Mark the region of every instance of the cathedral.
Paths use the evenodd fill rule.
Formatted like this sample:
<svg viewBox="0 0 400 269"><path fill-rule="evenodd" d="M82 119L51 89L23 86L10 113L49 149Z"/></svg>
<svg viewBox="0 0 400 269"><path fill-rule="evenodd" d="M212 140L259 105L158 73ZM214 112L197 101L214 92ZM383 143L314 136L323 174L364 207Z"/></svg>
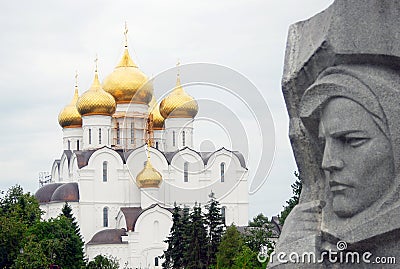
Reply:
<svg viewBox="0 0 400 269"><path fill-rule="evenodd" d="M62 109L57 119L62 129L63 148L59 159L54 160L51 169L51 180L38 189L35 195L44 213L43 218L48 219L59 215L66 201L71 206L85 243L85 252L90 261L98 254L116 257L122 266L129 268L161 268L162 260L159 258L167 247L165 241L172 225L171 210L175 203L180 206L192 208L196 202L205 205L212 191L220 203L223 216L227 225L247 226L248 220L248 193L247 170L245 160L240 152L222 148L215 151L198 151L193 147L194 125L199 108L195 99L186 92L181 83L180 75L178 70L174 89L159 102L153 94L153 86L150 79L140 70L131 57L126 43L121 60L101 84L96 66L93 82L88 90L79 95L77 84L71 102Z"/></svg>

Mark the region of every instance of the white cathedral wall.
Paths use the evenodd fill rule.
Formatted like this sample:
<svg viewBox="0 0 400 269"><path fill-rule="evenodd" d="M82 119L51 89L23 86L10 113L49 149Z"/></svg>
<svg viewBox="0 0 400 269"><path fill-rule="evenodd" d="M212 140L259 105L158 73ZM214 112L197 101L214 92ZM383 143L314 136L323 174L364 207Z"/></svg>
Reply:
<svg viewBox="0 0 400 269"><path fill-rule="evenodd" d="M164 135L165 139L165 152L172 152L185 147L193 147L193 118L167 118L164 123L165 127ZM183 132L185 133L183 136Z"/></svg>
<svg viewBox="0 0 400 269"><path fill-rule="evenodd" d="M78 150L78 144L81 150L83 130L82 128L63 128L63 149L66 150ZM77 143L77 140L78 141L80 142Z"/></svg>
<svg viewBox="0 0 400 269"><path fill-rule="evenodd" d="M63 154L63 155L60 162L60 175L59 182L66 183L70 181L69 163L67 158L65 154Z"/></svg>
<svg viewBox="0 0 400 269"><path fill-rule="evenodd" d="M159 263L159 267L154 267L155 258L162 255L164 250L167 248L167 244L163 242L169 234L172 224L172 214L167 210L156 205L155 207L143 212L139 217L136 223L134 232L128 232L129 250L131 254L130 265L134 268L161 268L161 259Z"/></svg>
<svg viewBox="0 0 400 269"><path fill-rule="evenodd" d="M83 135L83 143L82 148L83 150L94 149L99 148L103 146L111 146L111 117L103 115L91 115L82 117L83 125L82 123ZM101 130L101 138L99 135L99 130Z"/></svg>

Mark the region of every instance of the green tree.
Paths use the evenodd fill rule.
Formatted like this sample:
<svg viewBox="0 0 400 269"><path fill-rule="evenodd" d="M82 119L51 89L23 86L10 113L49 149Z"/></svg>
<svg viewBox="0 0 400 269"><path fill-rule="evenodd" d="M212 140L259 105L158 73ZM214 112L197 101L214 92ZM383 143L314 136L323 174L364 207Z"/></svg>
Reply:
<svg viewBox="0 0 400 269"><path fill-rule="evenodd" d="M187 263L184 269L203 269L207 268L207 234L204 220L200 205L196 203L193 210L190 214L190 219L189 238L187 248L184 255L187 257Z"/></svg>
<svg viewBox="0 0 400 269"><path fill-rule="evenodd" d="M24 194L22 187L17 185L10 188L2 198L0 198L0 268L9 268L13 265L14 261L20 253L23 245L23 239L28 228L40 220L41 213L38 202L34 196L28 193Z"/></svg>
<svg viewBox="0 0 400 269"><path fill-rule="evenodd" d="M117 259L115 257L111 256L107 257L103 255L97 255L94 259L87 264L86 269L118 269L119 267L119 263Z"/></svg>
<svg viewBox="0 0 400 269"><path fill-rule="evenodd" d="M296 180L291 186L293 194L293 195L286 203L283 210L280 214L279 221L281 225L284 225L284 223L287 217L291 211L299 202L301 192L302 188L302 181L299 174L300 173L294 172L296 179Z"/></svg>
<svg viewBox="0 0 400 269"><path fill-rule="evenodd" d="M258 253L251 250L247 245L243 245L239 253L238 252L234 259L234 264L231 269L262 269L266 268L266 262L263 263L259 262L257 257Z"/></svg>
<svg viewBox="0 0 400 269"><path fill-rule="evenodd" d="M73 236L71 236L70 241L71 239L72 243L67 245L69 254L76 262L72 265L76 268L78 268L84 266L84 255L83 250L84 244L83 239L80 233L80 229L79 226L76 221L75 217L73 215L71 206L66 202L63 207L61 216L63 216L69 221L72 228L74 232Z"/></svg>
<svg viewBox="0 0 400 269"><path fill-rule="evenodd" d="M206 224L208 228L208 235L207 258L207 267L211 266L216 264L216 252L217 254L219 244L220 244L224 226L224 222L222 217L220 205L216 199L214 193L209 194L210 199L206 206L207 212L205 215Z"/></svg>
<svg viewBox="0 0 400 269"><path fill-rule="evenodd" d="M182 220L183 218L182 213L183 215L182 209L175 203L172 215L173 224L170 231L170 235L168 237L164 242L168 244L168 248L164 253L163 258L165 259L162 265L163 269L170 269L168 268L178 269L183 267L183 255L185 248L183 243L184 239L184 229Z"/></svg>
<svg viewBox="0 0 400 269"><path fill-rule="evenodd" d="M222 237L221 242L218 248L217 257L217 269L230 269L234 266L235 262L235 258L237 257L241 250L244 243L243 237L242 236L235 225L230 225L226 230Z"/></svg>
<svg viewBox="0 0 400 269"><path fill-rule="evenodd" d="M274 247L273 242L268 238L272 238L272 233L270 227L270 223L267 217L261 213L252 219L254 220L249 221L249 227L245 228L244 239L247 246L255 253L259 253L265 251L265 247L269 251L273 251Z"/></svg>
<svg viewBox="0 0 400 269"><path fill-rule="evenodd" d="M52 264L56 264L62 268L79 269L84 266L83 251L81 247L83 244L80 237L76 234L70 220L64 216L59 216L59 217L45 221L38 222L31 227L29 227L25 235L26 236L23 248L23 255L19 255L16 261L16 265L23 265L32 262L33 256L42 257L44 255L45 259L40 259L34 261L36 262L47 262L46 264L42 264L42 267L36 267L39 268L45 268ZM80 249L80 253L77 253L77 248ZM25 267L16 267L20 269Z"/></svg>

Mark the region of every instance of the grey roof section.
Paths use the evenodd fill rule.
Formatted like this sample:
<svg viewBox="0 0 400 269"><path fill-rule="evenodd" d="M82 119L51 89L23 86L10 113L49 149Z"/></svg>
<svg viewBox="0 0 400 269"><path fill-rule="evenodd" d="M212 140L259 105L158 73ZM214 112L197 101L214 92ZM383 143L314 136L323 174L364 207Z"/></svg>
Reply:
<svg viewBox="0 0 400 269"><path fill-rule="evenodd" d="M211 156L223 150L225 150L231 153L236 156L239 160L240 163L243 168L247 169L245 160L243 156L240 152L236 151L232 151L225 148L224 147L217 150L213 152L199 152L188 147L184 147L184 148L177 150L173 152L160 152L164 155L167 160L168 164L171 164L171 162L174 156L180 152L184 150L188 149L197 154L202 158L204 165L207 165L209 160Z"/></svg>
<svg viewBox="0 0 400 269"><path fill-rule="evenodd" d="M71 158L72 157L73 153L71 150L70 150L64 150L63 153L64 154L66 155L68 163L69 166Z"/></svg>
<svg viewBox="0 0 400 269"><path fill-rule="evenodd" d="M233 151L223 148L221 148L213 152L199 152L195 150L188 147L185 147L181 149L177 150L173 152L163 152L153 147L152 148L158 151L163 154L166 159L168 164L170 165L172 160L176 154L187 149L199 155L203 161L204 165L207 165L212 155L217 153L220 151L225 150L231 153L237 157L242 168L247 169L245 160L243 155L238 151ZM127 150L119 149L115 150L105 146L101 148L93 150L74 151L77 157L78 167L81 168L85 167L88 163L90 158L93 154L95 152L104 148L110 149L118 153L122 161L125 165L128 157L135 151L146 145L142 145L142 146L135 149ZM72 156L72 151L69 151L71 154Z"/></svg>
<svg viewBox="0 0 400 269"><path fill-rule="evenodd" d="M79 200L79 188L77 183L76 182L73 182L69 183L63 184L56 189L53 194L51 198L51 202L78 202Z"/></svg>
<svg viewBox="0 0 400 269"><path fill-rule="evenodd" d="M96 233L88 243L89 245L108 244L125 244L128 242L123 242L122 240L122 236L126 236L127 235L125 229L106 229Z"/></svg>
<svg viewBox="0 0 400 269"><path fill-rule="evenodd" d="M157 204L154 204L144 209L140 207L122 207L121 210L125 217L126 225L128 229L128 231L134 231L136 223L141 214L155 207L155 206L159 206L159 207L169 211L172 213L173 208L169 208L163 207Z"/></svg>
<svg viewBox="0 0 400 269"><path fill-rule="evenodd" d="M35 194L36 199L41 203L41 204L50 202L53 194L56 190L58 188L64 184L62 183L50 183L52 184L47 184L38 189Z"/></svg>

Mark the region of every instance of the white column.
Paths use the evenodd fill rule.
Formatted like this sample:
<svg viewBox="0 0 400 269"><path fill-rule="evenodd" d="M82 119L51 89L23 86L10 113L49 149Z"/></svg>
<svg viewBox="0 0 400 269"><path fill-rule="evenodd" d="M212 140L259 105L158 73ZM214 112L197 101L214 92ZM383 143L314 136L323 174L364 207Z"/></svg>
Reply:
<svg viewBox="0 0 400 269"><path fill-rule="evenodd" d="M82 148L82 141L83 129L81 128L63 128L63 150L81 150Z"/></svg>
<svg viewBox="0 0 400 269"><path fill-rule="evenodd" d="M165 131L163 130L154 130L153 133L154 142L152 146L163 152L165 149Z"/></svg>
<svg viewBox="0 0 400 269"><path fill-rule="evenodd" d="M165 152L171 152L186 147L193 148L193 118L167 118L165 121Z"/></svg>
<svg viewBox="0 0 400 269"><path fill-rule="evenodd" d="M110 131L111 129L111 116L101 115L89 115L82 117L83 123L82 127L83 131L83 150L96 149L105 146L111 147Z"/></svg>

